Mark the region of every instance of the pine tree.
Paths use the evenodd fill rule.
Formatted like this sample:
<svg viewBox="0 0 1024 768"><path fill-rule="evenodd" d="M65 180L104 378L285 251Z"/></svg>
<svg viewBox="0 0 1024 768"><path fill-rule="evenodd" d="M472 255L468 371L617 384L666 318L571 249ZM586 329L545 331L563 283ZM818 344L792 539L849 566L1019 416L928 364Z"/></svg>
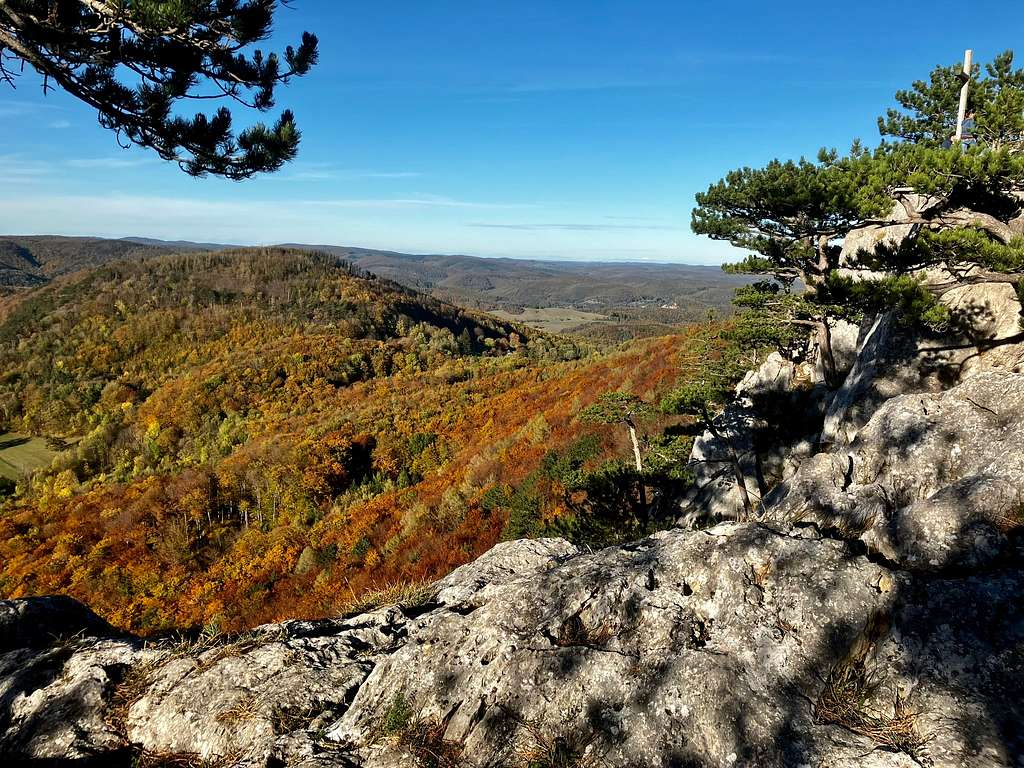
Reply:
<svg viewBox="0 0 1024 768"><path fill-rule="evenodd" d="M835 151L822 150L817 162L774 160L760 170L747 167L727 173L726 177L696 196L697 206L692 213L692 230L754 253L740 262L725 266L726 271L770 276L771 280L757 285L758 292L745 294L754 304L772 301L778 310L778 322L810 326L816 331L826 377L831 385L837 385L831 338L831 317L827 306L793 295L794 286L814 292L839 267L840 241L851 230L881 218L892 206L885 179L879 172L875 156L855 144L849 156L840 159Z"/></svg>
<svg viewBox="0 0 1024 768"><path fill-rule="evenodd" d="M177 115L178 108L187 101L214 99L237 103L261 113L274 107L276 86L307 73L317 60L317 37L305 32L297 48L288 46L282 56L249 47L269 36L278 0L0 0L0 80L14 87L19 63L31 65L43 78L44 93L56 85L97 110L100 125L115 132L122 146L137 145L152 149L163 159L174 162L192 176L215 175L237 180L276 170L296 156L300 135L291 111L285 109L271 127L257 122L236 135L229 107L221 106L211 115L199 113L190 118Z"/></svg>
<svg viewBox="0 0 1024 768"><path fill-rule="evenodd" d="M883 134L899 138L868 152L856 142L847 157L823 149L816 162L775 160L760 169L737 169L699 195L691 224L695 232L728 242L750 253L742 262L725 266L726 271L765 275L771 278L740 291L736 297L751 335L766 340L773 326L789 325L815 328L826 381L837 385L829 322L837 318L856 320L865 313L897 309L906 319L937 329L947 327L952 319L936 298L961 282L1019 282L1024 266L1024 151L1024 70L1013 69L1013 53L1007 51L974 75L972 107L977 110L977 140L970 146L944 146L955 122L960 86L957 67L937 67L928 82L921 81L895 95L903 110L892 109L878 123ZM910 232L895 246L884 242L870 251L843 255L840 244L849 232L864 225L910 225ZM917 276L935 266L948 271L950 283L924 285ZM883 277L857 281L839 272L846 267L885 273Z"/></svg>
<svg viewBox="0 0 1024 768"><path fill-rule="evenodd" d="M592 423L609 424L622 424L627 428L633 453L634 465L639 481L640 507L646 511L647 503L643 477L644 470L642 450L638 434L638 424L654 416L656 412L653 407L637 396L619 392L611 392L600 395L597 402L585 409L581 414L581 419Z"/></svg>
<svg viewBox="0 0 1024 768"><path fill-rule="evenodd" d="M696 419L697 426L710 434L724 448L747 519L753 519L755 512L746 484L746 478L738 452L729 434L719 429L714 418L734 399L736 386L750 366L752 357L746 351L759 349L762 345L744 337L737 338L732 330L710 327L688 344L682 360L681 384L666 395L661 404L661 410L666 413L690 416Z"/></svg>
<svg viewBox="0 0 1024 768"><path fill-rule="evenodd" d="M955 131L963 73L961 64L934 67L928 79L915 81L910 88L898 91L895 96L900 108L890 108L878 121L880 133L910 143L938 147L950 140ZM984 67L984 77L980 66L973 65L969 90L968 112L976 115L975 137L992 149L1010 148L1017 151L1024 147L1024 69L1013 69L1014 53L1008 50L1000 54Z"/></svg>

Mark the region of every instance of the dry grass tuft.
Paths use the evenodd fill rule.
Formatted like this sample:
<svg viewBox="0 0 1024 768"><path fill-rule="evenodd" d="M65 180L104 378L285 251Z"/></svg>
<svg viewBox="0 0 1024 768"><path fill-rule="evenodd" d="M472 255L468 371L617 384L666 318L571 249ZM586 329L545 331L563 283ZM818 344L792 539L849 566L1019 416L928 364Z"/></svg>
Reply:
<svg viewBox="0 0 1024 768"><path fill-rule="evenodd" d="M751 564L751 572L750 579L751 583L763 589L774 566L774 555L771 555L764 564L759 567Z"/></svg>
<svg viewBox="0 0 1024 768"><path fill-rule="evenodd" d="M301 707L284 705L275 705L271 711L271 723L275 733L280 734L290 733L307 727L319 713L316 707L312 706Z"/></svg>
<svg viewBox="0 0 1024 768"><path fill-rule="evenodd" d="M563 622L554 641L558 647L571 647L578 646L599 648L605 646L615 635L615 631L609 623L603 623L594 627L588 627L577 613Z"/></svg>
<svg viewBox="0 0 1024 768"><path fill-rule="evenodd" d="M209 639L202 639L188 647L181 649L181 655L194 656L199 671L206 671L223 659L240 656L267 642L266 637L250 633L246 633L229 640L225 636L217 635Z"/></svg>
<svg viewBox="0 0 1024 768"><path fill-rule="evenodd" d="M996 516L994 522L999 531L1004 534L1010 534L1024 529L1024 506L1012 510L1005 514Z"/></svg>
<svg viewBox="0 0 1024 768"><path fill-rule="evenodd" d="M254 693L250 693L243 696L231 706L216 715L216 720L223 724L235 724L254 719L259 716L264 703L263 697Z"/></svg>
<svg viewBox="0 0 1024 768"><path fill-rule="evenodd" d="M133 768L229 768L238 764L242 756L241 754L232 754L221 757L205 759L194 753L180 752L168 752L149 750L139 750L133 754L132 761Z"/></svg>
<svg viewBox="0 0 1024 768"><path fill-rule="evenodd" d="M353 592L350 598L342 604L339 613L345 617L374 610L381 607L392 605L405 608L415 608L431 602L435 597L437 592L432 582L418 580L416 581L398 581L365 591L357 595Z"/></svg>
<svg viewBox="0 0 1024 768"><path fill-rule="evenodd" d="M411 756L417 768L458 768L462 763L463 746L458 743L446 740L444 734L447 728L447 722L416 717L412 708L403 696L399 695L394 700L375 728L375 740L390 739Z"/></svg>
<svg viewBox="0 0 1024 768"><path fill-rule="evenodd" d="M462 764L463 745L445 740L444 735L447 725L436 721L420 720L413 723L399 736L399 743L413 758L418 768L456 768Z"/></svg>
<svg viewBox="0 0 1024 768"><path fill-rule="evenodd" d="M165 660L161 658L136 665L128 670L123 677L115 686L112 692L110 704L106 712L105 721L121 738L127 742L127 719L129 710L149 689L154 681L156 671L162 666Z"/></svg>
<svg viewBox="0 0 1024 768"><path fill-rule="evenodd" d="M604 764L592 748L596 735L579 744L561 736L551 736L536 722L524 722L520 731L522 740L514 749L516 764L522 768L601 768Z"/></svg>
<svg viewBox="0 0 1024 768"><path fill-rule="evenodd" d="M820 723L838 725L854 733L867 737L880 746L918 758L928 738L921 734L917 724L919 714L910 708L907 699L897 690L893 696L893 715L872 714L868 708L868 700L877 690L877 685L866 670L863 660L841 663L833 668L814 707L814 717Z"/></svg>

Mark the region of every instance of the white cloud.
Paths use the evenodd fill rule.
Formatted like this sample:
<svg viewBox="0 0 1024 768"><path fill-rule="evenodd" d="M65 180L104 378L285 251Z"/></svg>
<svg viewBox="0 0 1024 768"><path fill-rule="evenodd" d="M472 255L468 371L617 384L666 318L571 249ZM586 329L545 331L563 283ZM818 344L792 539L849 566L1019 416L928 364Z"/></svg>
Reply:
<svg viewBox="0 0 1024 768"><path fill-rule="evenodd" d="M272 180L295 182L366 179L407 179L418 178L422 176L421 172L411 171L383 171L371 170L339 169L329 164L310 164L298 167L292 172L282 176L272 177Z"/></svg>
<svg viewBox="0 0 1024 768"><path fill-rule="evenodd" d="M157 162L152 158L130 158L102 157L100 158L81 158L68 160L67 164L72 167L83 169L120 169L136 167Z"/></svg>
<svg viewBox="0 0 1024 768"><path fill-rule="evenodd" d="M6 154L0 156L0 179L5 184L19 184L32 183L52 174L52 166L48 163L28 158L22 154Z"/></svg>
<svg viewBox="0 0 1024 768"><path fill-rule="evenodd" d="M141 235L173 240L182 239L243 244L322 241L326 238L341 243L358 242L390 232L396 247L404 246L404 227L396 226L396 220L407 223L420 211L435 209L498 208L508 204L474 202L438 197L390 199L236 200L231 201L180 197L115 194L111 195L11 195L0 199L0 232L17 230L41 233L119 237ZM345 216L347 209L362 213Z"/></svg>
<svg viewBox="0 0 1024 768"><path fill-rule="evenodd" d="M52 121L48 126L53 129L66 129L72 127L72 123L68 120L63 119Z"/></svg>
<svg viewBox="0 0 1024 768"><path fill-rule="evenodd" d="M286 197L251 199L248 190L229 198L211 199L197 196L146 194L75 195L65 194L27 194L15 184L0 188L0 232L12 232L110 237L143 236L167 239L256 245L290 242L321 243L362 246L416 253L469 253L478 255L602 260L645 260L720 263L727 255L728 244L708 242L684 231L621 229L536 229L472 227L465 222L466 211L487 210L496 223L502 223L498 209L507 209L513 225L527 214L517 213L524 205L433 196L358 199L350 198L291 199ZM590 210L596 222L603 218Z"/></svg>
<svg viewBox="0 0 1024 768"><path fill-rule="evenodd" d="M530 204L468 201L439 196L426 195L417 197L403 198L357 199L328 199L303 201L299 204L304 205L334 208L382 208L389 209L412 208L431 208L502 209L536 208L541 206Z"/></svg>
<svg viewBox="0 0 1024 768"><path fill-rule="evenodd" d="M469 226L488 229L501 229L527 231L575 231L579 232L648 231L663 231L682 230L684 227L662 224L618 224L596 223L494 223L476 222L468 224Z"/></svg>
<svg viewBox="0 0 1024 768"><path fill-rule="evenodd" d="M64 111L64 108L52 103L41 102L26 100L10 100L4 99L0 104L0 118L13 117L22 117L39 113L45 111L51 114L55 111L58 112Z"/></svg>
<svg viewBox="0 0 1024 768"><path fill-rule="evenodd" d="M421 172L407 171L390 172L386 171L355 171L341 174L353 178L369 178L388 179L417 178L422 176Z"/></svg>

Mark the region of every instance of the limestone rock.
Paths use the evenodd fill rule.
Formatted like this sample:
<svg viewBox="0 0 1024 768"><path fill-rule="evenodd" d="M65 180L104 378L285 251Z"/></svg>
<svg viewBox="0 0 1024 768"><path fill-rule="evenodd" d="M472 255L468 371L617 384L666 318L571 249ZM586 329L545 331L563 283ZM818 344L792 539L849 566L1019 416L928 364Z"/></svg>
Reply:
<svg viewBox="0 0 1024 768"><path fill-rule="evenodd" d="M740 448L757 488L782 480L764 500L764 521L658 533L642 541L593 552L556 539L503 543L433 585L431 598L421 606L391 606L345 618L266 625L238 637L149 642L119 634L69 597L0 601L0 756L9 764L284 766L370 768L516 768L539 764L631 768L830 766L834 768L993 768L1024 765L1024 620L1019 609L1024 600L1024 376L1016 371L1016 299L988 285L979 293L954 295L951 301L986 300L991 322L963 345L910 336L888 315L859 330L856 359L841 391L828 394L812 367L772 355L740 385L738 403L719 422ZM693 503L727 516L737 507L711 470ZM704 436L693 453L710 468L723 448Z"/></svg>
<svg viewBox="0 0 1024 768"><path fill-rule="evenodd" d="M533 572L541 571L579 553L580 549L563 539L549 538L547 539L525 540L499 543L474 561L458 568L435 584L437 601L450 606L466 605L485 599L490 590L497 588L510 581L519 579Z"/></svg>
<svg viewBox="0 0 1024 768"><path fill-rule="evenodd" d="M943 296L942 301L951 308L961 324L966 327L966 336L978 348L956 351L952 358L959 367L960 378L982 371L999 369L1017 372L1024 371L1024 345L1021 341L1022 321L1022 307L1013 286L1007 283L958 286Z"/></svg>
<svg viewBox="0 0 1024 768"><path fill-rule="evenodd" d="M60 642L48 648L20 648L0 653L0 755L28 760L84 760L99 754L120 752L126 744L109 716L110 691L119 683L130 666L142 662L144 655L137 641L82 638ZM17 601L5 601L0 604L4 609L18 609Z"/></svg>
<svg viewBox="0 0 1024 768"><path fill-rule="evenodd" d="M909 218L907 210L902 203L895 202L889 217L891 224L870 225L850 231L844 239L840 256L840 264L847 267L855 261L859 251L863 250L871 252L880 244L891 246L897 245L907 238L913 231L914 225L907 222ZM916 208L923 208L923 197L912 195Z"/></svg>
<svg viewBox="0 0 1024 768"><path fill-rule="evenodd" d="M814 696L819 680L856 639L869 615L891 610L892 596L874 588L884 570L864 559L850 558L843 543L789 537L756 525L726 524L705 532L669 531L633 545L580 556L534 576L504 584L472 611L423 615L409 625L409 641L377 664L343 717L328 730L326 738L350 745L370 765L403 765L403 744L380 736L397 703L409 706L408 725L427 723L438 727L438 742L456 743L467 765L521 764L532 748L561 740L565 753L611 765L665 766L695 763L711 765L798 763L829 737L813 722L801 694Z"/></svg>
<svg viewBox="0 0 1024 768"><path fill-rule="evenodd" d="M574 766L875 766L1009 766L1020 748L1022 624L1015 609L1024 595L1020 566L982 576L924 580L858 554L847 544L802 528L788 532L753 523L732 523L704 531L667 531L633 544L586 554L559 540L508 543L445 578L434 601L415 609L391 607L344 619L271 624L228 642L148 647L135 640L87 638L48 647L17 648L0 655L0 755L27 760L93 758L99 765L156 759L238 766L519 766L545 751ZM846 680L884 680L885 688L854 687L837 716L834 691ZM918 714L905 723L891 692L898 688ZM0 604L0 608L18 613L18 600Z"/></svg>
<svg viewBox="0 0 1024 768"><path fill-rule="evenodd" d="M769 355L757 370L750 371L737 387L737 397L714 421L720 438L707 431L694 441L688 465L695 479L682 500L680 524L690 528L702 522L742 518L743 506L729 459L731 450L736 452L746 479L747 493L755 505L760 501L762 493L792 472L794 465L793 459L808 454L820 428L825 391L813 365L786 360L777 352ZM777 416L786 413L786 429L778 429Z"/></svg>
<svg viewBox="0 0 1024 768"><path fill-rule="evenodd" d="M45 646L52 644L56 640L84 635L107 636L114 634L113 629L96 614L74 599L64 596L52 596L43 598L28 598L17 601L0 601L0 652L14 649Z"/></svg>
<svg viewBox="0 0 1024 768"><path fill-rule="evenodd" d="M1007 545L1006 533L1024 525L1024 449L1024 376L995 371L974 375L957 386L940 393L907 394L892 398L879 407L847 448L816 455L765 500L772 519L782 522L810 521L862 539L871 547L904 567L927 570L983 564L1000 554Z"/></svg>
<svg viewBox="0 0 1024 768"><path fill-rule="evenodd" d="M262 627L240 638L199 651L165 656L142 673L145 693L127 707L126 719L127 738L148 751L163 754L193 754L205 760L230 756L237 764L264 765L281 751L289 736L319 730L344 710L371 668L373 655L395 648L404 634L404 617L393 607L344 622L290 622Z"/></svg>
<svg viewBox="0 0 1024 768"><path fill-rule="evenodd" d="M974 374L994 370L1024 372L1024 338L1021 334L1021 306L1012 287L1006 284L961 285L945 294L941 300L953 310L957 329L943 336L930 336L912 333L890 313L867 319L861 330L857 356L848 375L829 403L820 438L822 445L847 445L881 404L898 395L941 391Z"/></svg>

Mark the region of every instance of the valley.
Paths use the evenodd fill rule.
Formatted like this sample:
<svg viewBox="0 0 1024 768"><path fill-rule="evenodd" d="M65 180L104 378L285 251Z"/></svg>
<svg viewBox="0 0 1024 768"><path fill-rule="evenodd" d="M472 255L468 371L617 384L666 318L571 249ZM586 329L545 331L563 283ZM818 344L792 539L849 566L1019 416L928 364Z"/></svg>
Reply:
<svg viewBox="0 0 1024 768"><path fill-rule="evenodd" d="M680 376L676 356L696 329L675 326L668 335L602 346L530 327L542 323L552 331L601 318L596 313L551 309L493 315L452 305L371 274L335 255L288 249L246 249L182 253L160 252L59 275L34 289L16 291L0 304L0 424L8 439L0 454L8 481L0 521L0 591L8 597L57 592L83 598L116 625L142 632L204 625L236 630L270 620L337 613L381 590L412 589L481 554L504 537L557 534L595 545L639 535L670 519L672 494L684 479L674 462L651 463L641 479L633 469L625 429L587 422L580 414L605 391L627 392L655 404ZM676 417L657 416L643 425L664 456L684 456L690 438L660 436ZM638 512L638 484L654 495L654 515Z"/></svg>
<svg viewBox="0 0 1024 768"><path fill-rule="evenodd" d="M527 307L516 313L503 310L491 310L490 314L504 320L521 323L532 328L553 333L566 333L590 323L606 323L611 320L608 316L592 312L587 312L569 307L555 307L541 308Z"/></svg>
<svg viewBox="0 0 1024 768"><path fill-rule="evenodd" d="M829 8L695 3L306 3L277 0L160 1L0 0L0 231L0 256L0 766L92 768L1024 768L1024 68L1006 46L1024 21L1024 7L930 9L890 4L839 14L842 35L822 34Z"/></svg>
<svg viewBox="0 0 1024 768"><path fill-rule="evenodd" d="M14 433L0 434L0 485L5 480L12 483L42 467L48 465L57 452L48 446L45 439L29 435Z"/></svg>

